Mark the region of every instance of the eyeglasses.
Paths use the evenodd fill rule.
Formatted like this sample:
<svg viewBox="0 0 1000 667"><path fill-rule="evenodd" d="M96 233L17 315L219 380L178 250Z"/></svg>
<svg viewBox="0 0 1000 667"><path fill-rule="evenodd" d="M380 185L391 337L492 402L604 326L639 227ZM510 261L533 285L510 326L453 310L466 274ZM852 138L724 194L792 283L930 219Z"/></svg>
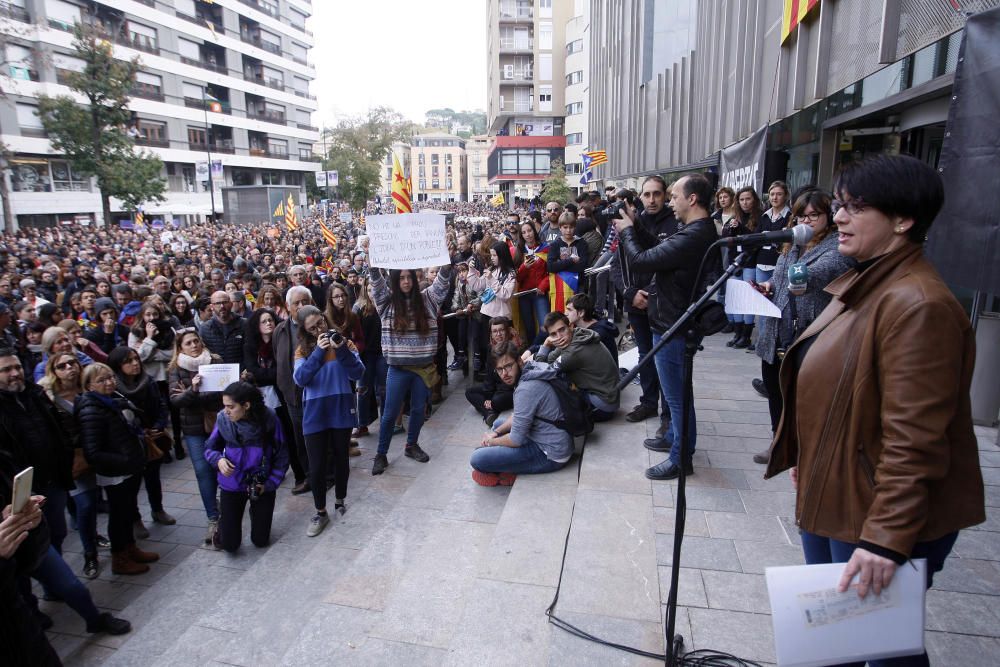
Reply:
<svg viewBox="0 0 1000 667"><path fill-rule="evenodd" d="M842 208L846 209L847 213L852 216L858 215L870 206L864 202L861 198L854 198L846 202L834 198L831 202L831 209L834 215Z"/></svg>
<svg viewBox="0 0 1000 667"><path fill-rule="evenodd" d="M74 366L79 365L79 362L75 360L69 360L71 361L66 361L55 365L54 368L58 370L66 370Z"/></svg>
<svg viewBox="0 0 1000 667"><path fill-rule="evenodd" d="M505 373L513 371L513 370L517 365L516 361L510 363L499 366L496 367L496 371Z"/></svg>
<svg viewBox="0 0 1000 667"><path fill-rule="evenodd" d="M811 222L817 222L824 213L818 212L813 212L811 213L805 214L797 216L796 220L799 222L803 222L807 220Z"/></svg>
<svg viewBox="0 0 1000 667"><path fill-rule="evenodd" d="M102 376L93 380L93 382L98 384L103 383L116 382L116 378L113 376Z"/></svg>

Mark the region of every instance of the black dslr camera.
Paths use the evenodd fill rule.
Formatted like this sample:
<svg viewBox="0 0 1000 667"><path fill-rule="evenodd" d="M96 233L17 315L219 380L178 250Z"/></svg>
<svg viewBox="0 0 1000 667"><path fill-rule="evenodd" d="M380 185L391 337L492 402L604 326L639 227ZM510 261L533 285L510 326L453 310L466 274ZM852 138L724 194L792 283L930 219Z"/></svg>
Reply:
<svg viewBox="0 0 1000 667"><path fill-rule="evenodd" d="M269 477L269 471L261 467L247 473L244 478L244 482L247 487L249 498L252 502L259 499L263 488Z"/></svg>
<svg viewBox="0 0 1000 667"><path fill-rule="evenodd" d="M343 335L339 332L332 329L327 331L326 335L330 341L333 345L337 346L341 345L344 341Z"/></svg>

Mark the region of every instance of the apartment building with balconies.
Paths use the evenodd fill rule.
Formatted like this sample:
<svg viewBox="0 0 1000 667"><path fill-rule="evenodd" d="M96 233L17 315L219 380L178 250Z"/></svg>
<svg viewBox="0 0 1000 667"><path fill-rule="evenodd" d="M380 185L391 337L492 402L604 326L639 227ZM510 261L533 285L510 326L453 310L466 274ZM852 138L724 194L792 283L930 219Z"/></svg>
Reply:
<svg viewBox="0 0 1000 667"><path fill-rule="evenodd" d="M516 198L532 198L540 192L542 182L549 175L553 160L564 160L565 70L566 26L574 11L573 0L488 0L488 134L495 139L488 160L488 184L498 186L509 202Z"/></svg>
<svg viewBox="0 0 1000 667"><path fill-rule="evenodd" d="M12 211L19 225L42 226L68 221L101 221L100 195L92 180L73 174L70 165L54 153L36 112L39 95L68 95L67 73L83 69L83 62L72 55L73 25L80 21L94 25L111 41L116 56L126 60L138 56L141 62L130 104L133 115L132 135L138 145L162 158L167 189L165 202L145 206L147 218L188 221L205 218L211 211L224 215L222 187L272 185L299 189L304 204L306 174L320 168L312 146L320 139L311 117L318 107L309 87L316 70L307 57L315 39L305 24L312 11L310 0L9 0L0 4L0 32L4 33L5 65L2 84L7 97L0 101L0 135L13 155L8 179ZM112 199L112 211L119 211L120 204Z"/></svg>

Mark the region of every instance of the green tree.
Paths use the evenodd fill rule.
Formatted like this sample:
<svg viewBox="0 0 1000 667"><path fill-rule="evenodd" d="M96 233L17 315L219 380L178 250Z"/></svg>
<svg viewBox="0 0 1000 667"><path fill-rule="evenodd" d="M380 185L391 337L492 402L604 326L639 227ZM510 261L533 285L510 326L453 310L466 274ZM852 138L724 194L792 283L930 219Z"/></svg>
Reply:
<svg viewBox="0 0 1000 667"><path fill-rule="evenodd" d="M85 62L84 70L68 74L68 86L86 100L81 104L69 96L39 97L39 115L55 151L65 154L74 171L82 175L96 177L101 194L105 224L111 224L110 198L120 199L127 210L134 210L143 202L159 202L164 200L165 182L161 175L162 161L151 153L136 150L133 138L128 130L133 117L128 107L130 92L140 65L138 57L126 62L113 57L112 45L91 26L78 23L74 31L74 55Z"/></svg>
<svg viewBox="0 0 1000 667"><path fill-rule="evenodd" d="M573 192L566 182L566 172L562 160L553 160L550 166L550 173L543 183L541 198L543 203L553 201L564 204L572 200L574 196Z"/></svg>
<svg viewBox="0 0 1000 667"><path fill-rule="evenodd" d="M362 209L368 200L373 198L380 184L382 165L394 142L408 140L413 134L415 125L389 107L377 107L368 110L366 114L341 120L335 128L325 130L324 138L327 146L322 169L338 171L339 185L337 189L340 199L347 201L355 209Z"/></svg>

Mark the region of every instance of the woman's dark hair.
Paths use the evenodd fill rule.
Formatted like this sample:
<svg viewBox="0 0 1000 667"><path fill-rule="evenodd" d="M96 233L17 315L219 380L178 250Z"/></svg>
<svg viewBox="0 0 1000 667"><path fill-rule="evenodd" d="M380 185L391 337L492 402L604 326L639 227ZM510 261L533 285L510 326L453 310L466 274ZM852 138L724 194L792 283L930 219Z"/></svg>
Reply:
<svg viewBox="0 0 1000 667"><path fill-rule="evenodd" d="M266 314L271 316L276 326L279 320L276 314L272 311L266 308L257 308L252 314L245 325L244 338L244 348L256 357L258 349L262 341L259 327L261 318Z"/></svg>
<svg viewBox="0 0 1000 667"><path fill-rule="evenodd" d="M247 412L247 420L264 428L268 423L269 412L264 403L262 395L258 388L248 382L238 381L230 384L222 391L223 396L227 396L238 404L249 403L250 407Z"/></svg>
<svg viewBox="0 0 1000 667"><path fill-rule="evenodd" d="M811 249L817 245L836 228L831 208L831 196L826 192L817 188L804 190L792 204L787 228L795 227L797 218L803 215L806 209L811 206L815 212L824 213L827 217L827 228L813 236L805 247L803 252ZM780 251L786 255L792 247L792 243L785 243Z"/></svg>
<svg viewBox="0 0 1000 667"><path fill-rule="evenodd" d="M855 162L850 162L841 167L834 188L834 195L841 200L859 200L888 216L912 219L914 223L908 233L909 240L915 243L923 242L932 223L944 203L944 190L941 178L933 168L912 156L876 154Z"/></svg>
<svg viewBox="0 0 1000 667"><path fill-rule="evenodd" d="M736 214L743 225L751 232L755 231L758 225L762 212L762 205L760 197L756 191L751 185L740 189L736 194ZM753 200L753 209L748 213L744 211L739 203L740 196L744 193L751 193Z"/></svg>
<svg viewBox="0 0 1000 667"><path fill-rule="evenodd" d="M504 242L498 241L491 246L491 250L495 251L497 255L499 279L502 283L514 270L513 260L510 254L508 245Z"/></svg>
<svg viewBox="0 0 1000 667"><path fill-rule="evenodd" d="M528 217L534 222L534 226L538 229L542 226L542 212L536 209L528 212Z"/></svg>
<svg viewBox="0 0 1000 667"><path fill-rule="evenodd" d="M537 246L541 243L539 229L536 223L531 219L526 219L521 221L520 225L522 228L526 225L533 231L533 240ZM519 247L523 255L525 252L527 243L523 233L523 228L520 235Z"/></svg>
<svg viewBox="0 0 1000 667"><path fill-rule="evenodd" d="M392 329L398 333L403 333L406 329L411 319L417 332L423 335L427 335L430 329L423 295L419 288L415 271L405 269L403 270L390 270L391 304L394 312ZM412 288L409 294L404 294L400 288L400 278L403 271L409 271L412 278Z"/></svg>
<svg viewBox="0 0 1000 667"><path fill-rule="evenodd" d="M44 322L54 327L56 323L52 317L59 311L59 306L51 303L47 303L38 308L37 313L38 321Z"/></svg>
<svg viewBox="0 0 1000 667"><path fill-rule="evenodd" d="M570 299L569 303L573 305L574 309L581 314L582 318L587 321L596 320L597 316L594 310L593 302L587 294L583 293L577 293Z"/></svg>
<svg viewBox="0 0 1000 667"><path fill-rule="evenodd" d="M140 366L140 376L144 370L141 358L135 350L126 346L120 346L113 349L108 355L107 364L114 372L118 377L122 376L121 367L128 362L129 358L134 355L139 362Z"/></svg>
<svg viewBox="0 0 1000 667"><path fill-rule="evenodd" d="M316 315L323 317L327 328L330 326L323 311L312 305L307 305L299 308L296 314L296 318L298 342L298 353L304 357L312 353L317 344L317 337L307 330L305 324L307 318Z"/></svg>
<svg viewBox="0 0 1000 667"><path fill-rule="evenodd" d="M344 285L340 283L335 282L330 284L327 293L327 302L325 310L325 314L328 321L331 325L343 334L348 337L352 335L357 323L358 317L352 310L350 299L350 295ZM332 297L335 290L339 290L343 292L345 296L345 300L344 307L339 309L333 304Z"/></svg>

